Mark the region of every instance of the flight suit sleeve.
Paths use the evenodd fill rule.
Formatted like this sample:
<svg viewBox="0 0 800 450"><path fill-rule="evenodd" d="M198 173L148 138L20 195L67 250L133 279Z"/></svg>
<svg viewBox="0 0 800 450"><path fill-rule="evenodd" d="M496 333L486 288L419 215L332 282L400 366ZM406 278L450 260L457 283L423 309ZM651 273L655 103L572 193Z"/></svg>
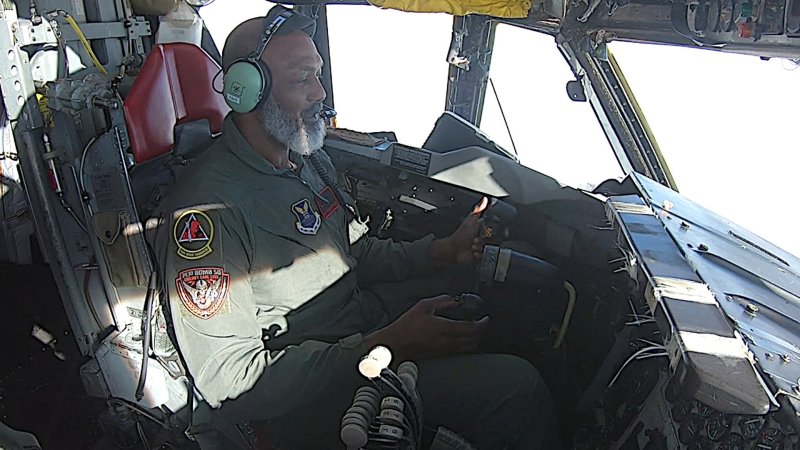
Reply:
<svg viewBox="0 0 800 450"><path fill-rule="evenodd" d="M158 234L157 245L160 255L164 286L167 292L176 340L198 392L214 408L233 403L230 409L241 409L242 418L259 419L268 418L323 397L325 390L342 378L356 379L358 359L366 352L361 335L354 335L335 343L311 341L270 354L264 344L262 330L257 321L257 308L250 280L253 251L252 234L240 210L222 205L205 205L200 207L182 209L169 214Z"/></svg>
<svg viewBox="0 0 800 450"><path fill-rule="evenodd" d="M429 254L429 247L435 236L431 234L412 242L399 242L389 239L382 239L365 235L352 244L349 253L359 261L359 280L364 283L395 281L402 281L412 277L424 275L434 267Z"/></svg>

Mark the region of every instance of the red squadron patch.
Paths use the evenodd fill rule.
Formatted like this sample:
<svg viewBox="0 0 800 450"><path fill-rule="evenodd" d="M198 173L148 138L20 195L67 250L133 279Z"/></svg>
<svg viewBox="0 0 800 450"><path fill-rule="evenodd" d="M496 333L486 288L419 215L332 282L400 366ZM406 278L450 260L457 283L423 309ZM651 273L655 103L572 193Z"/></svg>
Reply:
<svg viewBox="0 0 800 450"><path fill-rule="evenodd" d="M175 222L173 231L178 255L185 259L193 260L202 258L212 252L211 245L214 233L214 226L212 221L204 212L197 210L189 210L182 213Z"/></svg>
<svg viewBox="0 0 800 450"><path fill-rule="evenodd" d="M333 191L330 186L326 186L318 195L315 199L316 204L320 213L325 220L329 219L340 207L340 204Z"/></svg>
<svg viewBox="0 0 800 450"><path fill-rule="evenodd" d="M219 267L197 267L181 271L176 279L177 292L184 307L195 316L202 319L209 319L222 310L227 305L230 283L230 275Z"/></svg>
<svg viewBox="0 0 800 450"><path fill-rule="evenodd" d="M188 243L198 241L209 241L209 236L205 231L200 220L197 219L194 214L191 214L184 224L183 230L178 240L179 243Z"/></svg>

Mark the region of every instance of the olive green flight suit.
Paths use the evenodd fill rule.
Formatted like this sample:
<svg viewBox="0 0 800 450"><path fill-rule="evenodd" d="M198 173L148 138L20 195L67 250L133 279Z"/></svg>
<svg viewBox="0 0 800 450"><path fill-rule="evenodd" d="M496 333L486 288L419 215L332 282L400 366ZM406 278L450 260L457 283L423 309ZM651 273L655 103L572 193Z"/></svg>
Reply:
<svg viewBox="0 0 800 450"><path fill-rule="evenodd" d="M357 372L357 361L368 352L362 336L388 323L386 314L374 298L362 294L356 281L398 281L426 272L431 235L409 244L365 236L366 226L354 219L305 158L297 158L298 171L277 169L249 146L229 116L225 121L222 134L207 153L186 170L160 209L163 221L157 233L156 250L169 300L176 340L200 396L212 408L234 419L270 422L300 415L305 408L331 407L324 439L337 441L338 432L329 424L337 424L351 401L355 387L364 380ZM514 402L530 402L544 386L530 365L521 369L530 387L506 386L511 400L490 389L486 403L479 395L473 410L471 402L453 403L458 412L482 420L468 427L491 426L491 418L482 417ZM421 366L420 391L436 400L437 405L430 405L434 418L446 402L444 385L453 385L453 367L470 367L458 357L438 362L445 370L429 369L428 376L439 379L424 393L425 365ZM488 432L495 435L503 427L514 436L484 438L514 442L530 416L514 412L515 419L496 418L501 424ZM336 172L324 151L317 152L324 167L333 177ZM465 422L440 420L445 426L458 427ZM462 396L475 391L476 386L464 385ZM500 375L494 374L492 382L507 384ZM491 373L490 363L480 360L480 366ZM440 415L457 418L445 408Z"/></svg>

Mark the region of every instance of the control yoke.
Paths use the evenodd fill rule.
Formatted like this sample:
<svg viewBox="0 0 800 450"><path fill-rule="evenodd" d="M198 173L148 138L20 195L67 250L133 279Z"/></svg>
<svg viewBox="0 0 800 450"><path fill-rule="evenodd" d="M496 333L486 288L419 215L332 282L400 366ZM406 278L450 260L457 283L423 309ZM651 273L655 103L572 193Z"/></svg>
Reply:
<svg viewBox="0 0 800 450"><path fill-rule="evenodd" d="M541 287L562 287L565 281L563 273L555 266L541 259L506 248L502 248L492 245L486 245L478 267L478 278L481 287L490 287L496 283L505 284L517 284Z"/></svg>

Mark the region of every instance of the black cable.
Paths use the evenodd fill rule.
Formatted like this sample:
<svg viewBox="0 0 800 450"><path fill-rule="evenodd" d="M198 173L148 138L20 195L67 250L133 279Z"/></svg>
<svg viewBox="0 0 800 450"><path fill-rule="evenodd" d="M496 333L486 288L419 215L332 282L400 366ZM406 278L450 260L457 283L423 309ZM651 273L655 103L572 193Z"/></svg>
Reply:
<svg viewBox="0 0 800 450"><path fill-rule="evenodd" d="M519 158L519 155L508 124L503 108L491 77L489 77L488 80L491 88L494 94L496 100L503 120L513 149L516 156Z"/></svg>
<svg viewBox="0 0 800 450"><path fill-rule="evenodd" d="M194 416L193 414L194 406L194 389L193 382L189 375L187 370L186 384L187 388L187 421L187 425L184 432L188 437L191 433L192 424Z"/></svg>
<svg viewBox="0 0 800 450"><path fill-rule="evenodd" d="M356 216L355 209L346 202L342 193L336 182L322 165L318 155L314 152L307 157L312 166L326 185L330 186L333 193L339 203L352 214L354 219Z"/></svg>
<svg viewBox="0 0 800 450"><path fill-rule="evenodd" d="M219 76L223 74L223 70L221 67L213 78L211 85L212 89L217 93L222 95L223 94L223 90L219 90L217 89L217 85L216 83Z"/></svg>
<svg viewBox="0 0 800 450"><path fill-rule="evenodd" d="M91 314L97 325L100 330L105 329L100 319L96 309L93 303L89 287L89 282L91 273L89 268L86 268L84 272L83 292L86 302Z"/></svg>
<svg viewBox="0 0 800 450"><path fill-rule="evenodd" d="M78 174L78 178L80 190L80 194L84 201L88 200L88 197L85 188L84 174L85 162L87 154L90 148L95 142L99 136L93 136L87 143L83 148L79 165Z"/></svg>
<svg viewBox="0 0 800 450"><path fill-rule="evenodd" d="M411 424L417 446L419 446L421 442L422 419L421 410L422 408L417 395L406 388L406 386L393 371L387 369L383 369L381 376L391 379L393 385L395 384L400 387L397 390L402 392L410 403L411 410L415 422Z"/></svg>
<svg viewBox="0 0 800 450"><path fill-rule="evenodd" d="M137 434L138 434L140 441L143 446L145 450L151 450L151 446L150 446L140 421L137 420L136 423Z"/></svg>
<svg viewBox="0 0 800 450"><path fill-rule="evenodd" d="M147 418L165 429L169 429L168 418L166 416L160 418L151 412L139 405L123 399L114 397L110 401L128 409L135 413Z"/></svg>
<svg viewBox="0 0 800 450"><path fill-rule="evenodd" d="M399 441L378 440L370 439L368 443L364 448L367 450L395 450L399 449Z"/></svg>
<svg viewBox="0 0 800 450"><path fill-rule="evenodd" d="M163 311L163 315L166 325L168 338L172 344L185 375L187 391L187 424L184 434L191 437L194 416L193 412L195 399L194 395L195 387L195 383L192 374L188 371L188 366L178 344L172 319L171 305L169 299L169 291L165 284L166 277L164 275L161 268L158 264L157 254L153 245L148 239L146 232L145 234L145 243L153 265L152 270L157 275L161 275L156 277L158 289L160 305ZM160 226L165 226L167 222L163 214L153 219ZM164 245L162 253L163 260L166 261L170 247Z"/></svg>
<svg viewBox="0 0 800 450"><path fill-rule="evenodd" d="M65 78L69 76L69 63L66 43L59 28L59 30L56 32L57 46L61 53L60 55L63 59L63 72L59 78Z"/></svg>
<svg viewBox="0 0 800 450"><path fill-rule="evenodd" d="M410 424L412 425L411 429L413 440L420 443L421 435L421 417L417 407L417 403L412 395L406 389L400 380L388 369L383 369L380 376L371 380L382 391L386 391L380 387L385 385L395 394L406 403L411 411L414 420ZM395 386L393 382L398 382L400 387ZM392 378L392 383L386 378Z"/></svg>
<svg viewBox="0 0 800 450"><path fill-rule="evenodd" d="M80 219L72 208L66 201L62 194L57 194L61 204L70 216L83 231L88 234L91 234L88 229L86 225L82 223Z"/></svg>
<svg viewBox="0 0 800 450"><path fill-rule="evenodd" d="M139 401L143 398L149 360L149 351L151 339L151 324L153 316L153 300L157 286L156 279L156 272L154 269L150 274L148 284L147 292L145 300L145 313L142 322L143 345L142 364L137 387L135 393L136 400Z"/></svg>

